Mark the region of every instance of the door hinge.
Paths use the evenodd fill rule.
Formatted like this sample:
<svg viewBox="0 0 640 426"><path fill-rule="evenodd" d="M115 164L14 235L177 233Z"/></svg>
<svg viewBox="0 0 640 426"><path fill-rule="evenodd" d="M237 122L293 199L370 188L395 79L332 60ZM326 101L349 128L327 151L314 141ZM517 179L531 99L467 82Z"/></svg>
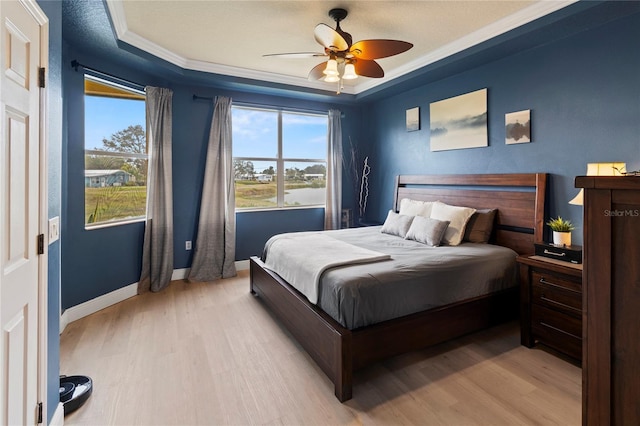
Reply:
<svg viewBox="0 0 640 426"><path fill-rule="evenodd" d="M44 254L44 234L39 234L37 238L37 254L39 255Z"/></svg>
<svg viewBox="0 0 640 426"><path fill-rule="evenodd" d="M38 70L38 86L41 88L45 88L45 68L43 67L39 67Z"/></svg>
<svg viewBox="0 0 640 426"><path fill-rule="evenodd" d="M37 424L39 424L43 423L43 403L41 402L39 402L37 406Z"/></svg>

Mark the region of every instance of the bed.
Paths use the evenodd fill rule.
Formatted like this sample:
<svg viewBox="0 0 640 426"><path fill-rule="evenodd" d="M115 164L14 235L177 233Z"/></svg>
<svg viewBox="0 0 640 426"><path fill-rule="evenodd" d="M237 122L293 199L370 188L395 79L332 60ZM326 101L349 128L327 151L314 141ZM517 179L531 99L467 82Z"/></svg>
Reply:
<svg viewBox="0 0 640 426"><path fill-rule="evenodd" d="M264 303L299 342L334 384L336 397L342 402L351 399L353 371L389 357L435 344L515 318L518 312L518 287L508 286L504 289L431 308L427 306L422 310L398 317L365 320L353 319L350 323L328 308L310 302L303 294L266 266L261 258L253 256L250 260L250 291ZM393 209L398 212L402 199L437 201L450 205L471 207L478 209L498 209L490 245L505 247L520 255L533 252L533 243L542 241L547 174L493 174L489 175L401 175L396 178ZM378 262L340 269L356 268L360 270L379 267ZM380 230L373 228L364 232L372 235ZM330 269L322 277L336 273ZM470 251L473 245L464 243Z"/></svg>

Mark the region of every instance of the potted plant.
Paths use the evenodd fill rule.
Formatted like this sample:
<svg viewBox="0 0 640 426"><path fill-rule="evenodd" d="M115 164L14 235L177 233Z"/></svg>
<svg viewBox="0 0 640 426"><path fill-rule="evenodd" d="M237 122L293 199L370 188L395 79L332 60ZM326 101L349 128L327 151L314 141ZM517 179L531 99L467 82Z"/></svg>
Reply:
<svg viewBox="0 0 640 426"><path fill-rule="evenodd" d="M575 229L574 224L569 220L564 219L559 216L557 218L549 220L546 224L553 230L553 244L557 245L570 246L571 244L571 231Z"/></svg>

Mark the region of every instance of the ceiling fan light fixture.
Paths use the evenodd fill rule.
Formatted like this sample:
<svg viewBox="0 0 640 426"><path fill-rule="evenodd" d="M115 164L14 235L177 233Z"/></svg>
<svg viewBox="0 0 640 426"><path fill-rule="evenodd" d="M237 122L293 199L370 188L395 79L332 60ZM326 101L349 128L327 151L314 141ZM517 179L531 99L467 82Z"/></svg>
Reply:
<svg viewBox="0 0 640 426"><path fill-rule="evenodd" d="M347 80L356 79L358 76L355 71L355 67L353 63L350 62L345 65L344 73L342 77L342 78Z"/></svg>
<svg viewBox="0 0 640 426"><path fill-rule="evenodd" d="M295 57L324 57L329 59L314 66L308 74L307 78L311 81L318 80L330 83L338 83L338 95L343 87L344 80L352 80L359 77L374 78L383 78L385 74L383 69L375 60L400 54L412 48L413 44L404 41L383 39L367 39L352 43L353 39L351 35L341 29L340 22L346 18L348 13L346 9L335 8L330 10L329 15L336 23L335 29L323 23L316 25L314 31L314 38L324 49L324 53L312 53L308 52L273 54L263 56L288 58Z"/></svg>
<svg viewBox="0 0 640 426"><path fill-rule="evenodd" d="M327 61L327 65L323 73L328 76L336 76L336 78L339 74L337 66L337 61L333 58Z"/></svg>
<svg viewBox="0 0 640 426"><path fill-rule="evenodd" d="M326 82L336 82L340 81L340 79L338 75L327 75L324 80Z"/></svg>

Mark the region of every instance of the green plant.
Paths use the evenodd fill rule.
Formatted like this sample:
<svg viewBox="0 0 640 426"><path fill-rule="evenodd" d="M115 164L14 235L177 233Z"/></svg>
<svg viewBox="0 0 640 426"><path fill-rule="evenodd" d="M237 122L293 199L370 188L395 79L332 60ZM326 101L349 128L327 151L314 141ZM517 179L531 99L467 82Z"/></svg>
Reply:
<svg viewBox="0 0 640 426"><path fill-rule="evenodd" d="M560 232L569 232L575 229L575 225L569 220L566 220L559 216L557 218L549 220L546 224L553 230L551 231Z"/></svg>

